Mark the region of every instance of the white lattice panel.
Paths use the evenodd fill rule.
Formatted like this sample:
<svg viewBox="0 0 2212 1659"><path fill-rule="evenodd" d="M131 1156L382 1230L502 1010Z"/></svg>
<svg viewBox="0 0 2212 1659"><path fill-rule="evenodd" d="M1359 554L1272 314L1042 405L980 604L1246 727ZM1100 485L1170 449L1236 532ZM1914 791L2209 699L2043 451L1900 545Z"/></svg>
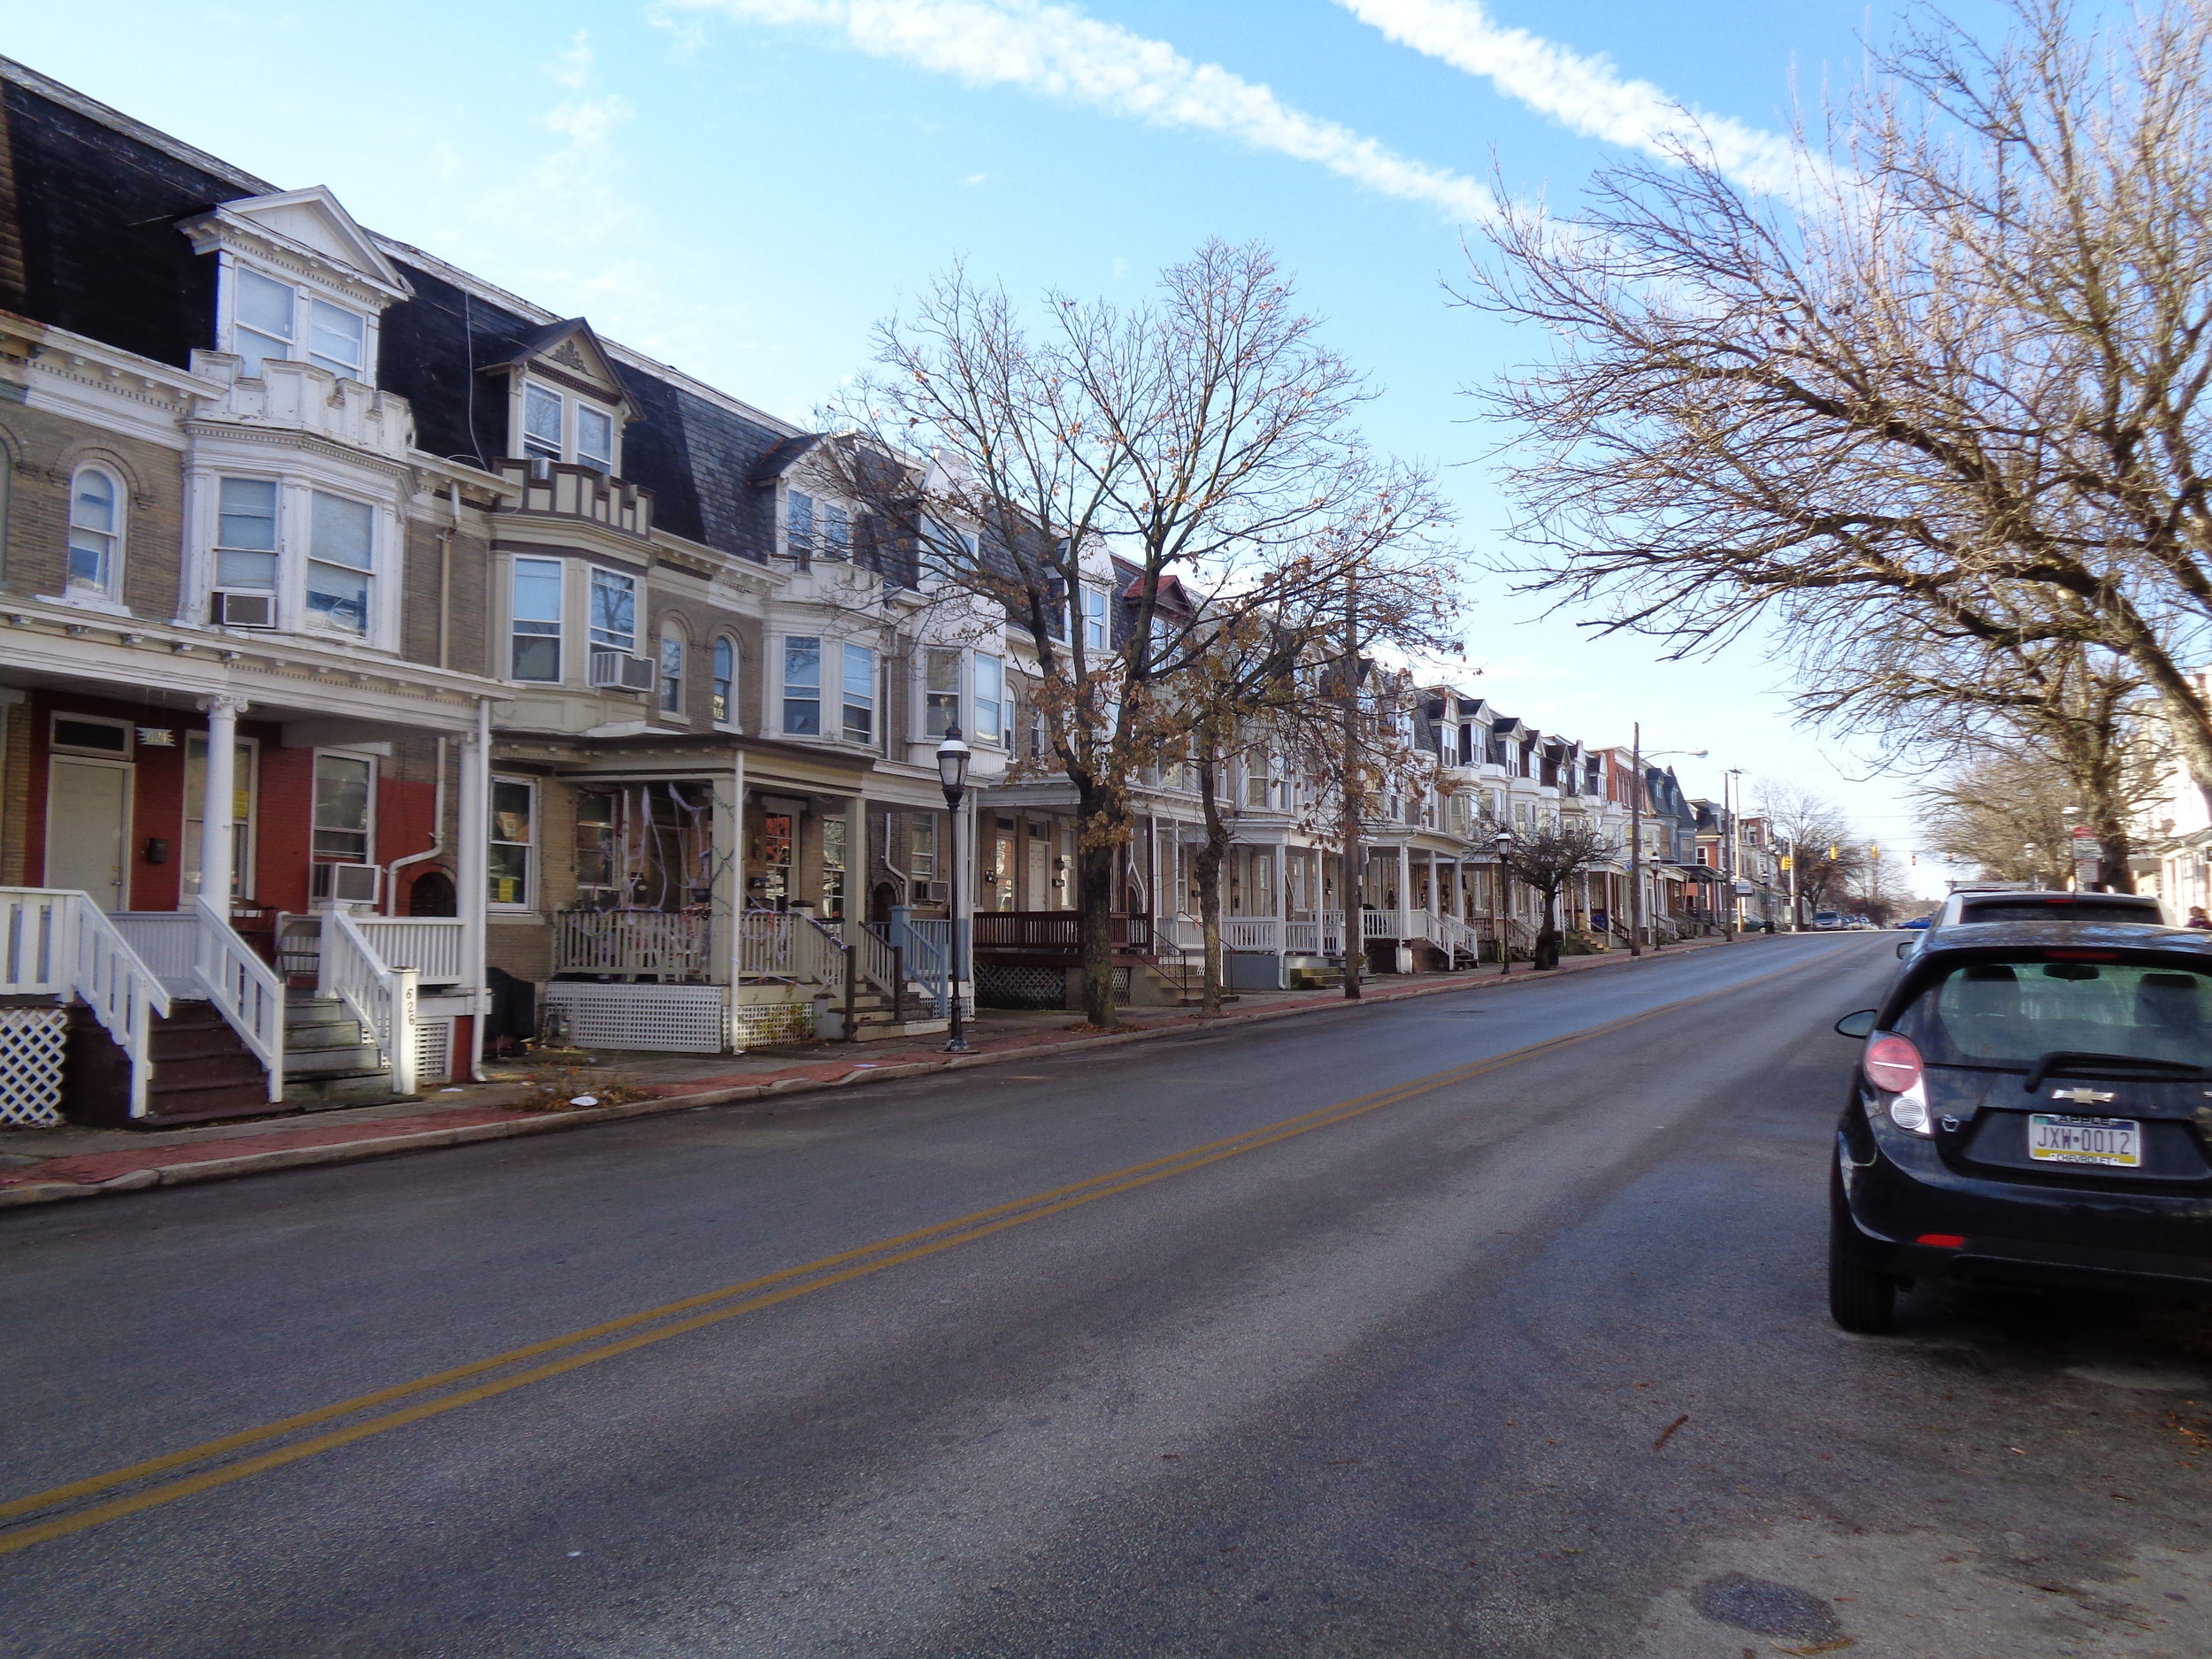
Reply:
<svg viewBox="0 0 2212 1659"><path fill-rule="evenodd" d="M733 1046L740 1050L779 1043L805 1041L814 1035L815 1004L810 1002L749 1004L739 1007L733 1013Z"/></svg>
<svg viewBox="0 0 2212 1659"><path fill-rule="evenodd" d="M546 1004L565 1015L572 1041L581 1047L675 1052L719 1053L728 1048L728 992L724 987L552 982L545 987Z"/></svg>
<svg viewBox="0 0 2212 1659"><path fill-rule="evenodd" d="M453 1018L432 1018L419 1019L417 1027L417 1082L423 1085L449 1083L452 1077L455 1025Z"/></svg>
<svg viewBox="0 0 2212 1659"><path fill-rule="evenodd" d="M0 1126L47 1126L59 1123L67 1013L61 1008L20 1008L0 1010Z"/></svg>

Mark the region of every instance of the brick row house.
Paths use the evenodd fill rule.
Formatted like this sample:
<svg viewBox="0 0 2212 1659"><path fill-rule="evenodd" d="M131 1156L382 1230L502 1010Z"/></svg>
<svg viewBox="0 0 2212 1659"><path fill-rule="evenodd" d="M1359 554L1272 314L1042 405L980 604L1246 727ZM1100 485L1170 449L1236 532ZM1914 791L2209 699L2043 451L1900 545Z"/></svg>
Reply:
<svg viewBox="0 0 2212 1659"><path fill-rule="evenodd" d="M403 1094L456 1076L542 1020L593 1046L715 1050L811 1033L868 1036L937 1029L957 996L1020 1005L1068 1001L1077 835L1065 784L1006 775L1043 746L1024 699L1031 659L1019 628L922 596L918 571L840 490L839 439L792 424L357 222L327 189L281 189L0 58L0 1052L69 1003L65 1085L73 1116L170 1123ZM1535 931L1527 897L1495 883L1492 826L1569 817L1626 835L1629 759L1545 733L1448 688L1407 688L1404 736L1435 764L1365 825L1361 954L1381 972L1449 965ZM1237 827L1225 896L1235 985L1298 984L1342 960L1340 863L1316 827L1317 787L1256 751L1226 780ZM1189 995L1201 816L1188 767L1148 771L1114 895L1127 995L1148 1001ZM1670 772L1647 777L1653 930L1687 912L1696 818ZM972 979L955 965L953 832L933 767L936 745L956 726L976 752L956 884L977 919ZM1099 644L1127 630L1134 573L1102 550L1067 618ZM1624 936L1625 864L1582 882L1563 921L1593 949Z"/></svg>

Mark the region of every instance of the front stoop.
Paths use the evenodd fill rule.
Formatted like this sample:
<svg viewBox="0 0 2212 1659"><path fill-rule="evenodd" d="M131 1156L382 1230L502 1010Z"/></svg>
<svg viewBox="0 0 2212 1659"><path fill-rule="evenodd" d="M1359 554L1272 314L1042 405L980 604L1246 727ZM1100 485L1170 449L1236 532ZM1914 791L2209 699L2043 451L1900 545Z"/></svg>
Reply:
<svg viewBox="0 0 2212 1659"><path fill-rule="evenodd" d="M287 996L284 1104L309 1111L348 1106L384 1103L417 1097L395 1094L390 1086L391 1071L359 1024L339 999L295 990Z"/></svg>
<svg viewBox="0 0 2212 1659"><path fill-rule="evenodd" d="M154 1128L265 1115L277 1109L268 1100L265 1068L211 1004L204 1000L173 999L171 1016L150 1018L150 1070L144 1117L129 1117L130 1069L127 1060L86 1005L71 1003L64 1110L69 1120L88 1125Z"/></svg>

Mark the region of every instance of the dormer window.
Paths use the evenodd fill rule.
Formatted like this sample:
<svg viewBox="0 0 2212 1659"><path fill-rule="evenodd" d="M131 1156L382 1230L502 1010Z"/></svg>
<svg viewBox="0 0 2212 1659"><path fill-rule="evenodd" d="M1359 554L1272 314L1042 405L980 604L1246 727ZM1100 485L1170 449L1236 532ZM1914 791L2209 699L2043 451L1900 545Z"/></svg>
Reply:
<svg viewBox="0 0 2212 1659"><path fill-rule="evenodd" d="M229 349L243 359L243 373L258 379L267 359L304 362L343 378L368 382L366 316L333 303L296 285L234 262L230 266Z"/></svg>
<svg viewBox="0 0 2212 1659"><path fill-rule="evenodd" d="M614 472L615 421L612 415L603 407L577 395L560 391L532 379L524 382L520 421L520 450L524 456L537 461L573 463L609 475Z"/></svg>

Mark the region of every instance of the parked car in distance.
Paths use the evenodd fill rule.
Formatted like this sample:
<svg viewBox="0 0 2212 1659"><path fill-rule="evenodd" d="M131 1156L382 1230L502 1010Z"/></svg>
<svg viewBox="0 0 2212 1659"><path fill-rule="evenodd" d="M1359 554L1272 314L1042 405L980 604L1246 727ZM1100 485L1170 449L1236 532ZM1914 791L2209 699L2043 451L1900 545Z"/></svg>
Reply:
<svg viewBox="0 0 2212 1659"><path fill-rule="evenodd" d="M2076 924L2112 923L2163 926L2166 919L2158 900L2147 895L2016 890L1963 890L1952 893L1934 914L1921 941L1900 942L1899 956L1904 956L1927 948L1945 929L1962 925L1980 925L2012 921Z"/></svg>
<svg viewBox="0 0 2212 1659"><path fill-rule="evenodd" d="M2137 923L2008 920L1958 923L1932 933L1876 1008L1845 1017L1837 1031L1867 1039L1838 1126L1831 1181L1831 1314L1844 1329L1869 1333L1890 1328L1899 1293L1921 1281L1958 1279L2098 1286L2212 1300L2212 935Z"/></svg>
<svg viewBox="0 0 2212 1659"><path fill-rule="evenodd" d="M1814 929L1819 931L1839 930L1843 926L1843 919L1838 912L1828 910L1815 911L1812 925Z"/></svg>
<svg viewBox="0 0 2212 1659"><path fill-rule="evenodd" d="M1895 926L1898 930L1925 930L1930 926L1933 918L1931 914L1898 922Z"/></svg>

